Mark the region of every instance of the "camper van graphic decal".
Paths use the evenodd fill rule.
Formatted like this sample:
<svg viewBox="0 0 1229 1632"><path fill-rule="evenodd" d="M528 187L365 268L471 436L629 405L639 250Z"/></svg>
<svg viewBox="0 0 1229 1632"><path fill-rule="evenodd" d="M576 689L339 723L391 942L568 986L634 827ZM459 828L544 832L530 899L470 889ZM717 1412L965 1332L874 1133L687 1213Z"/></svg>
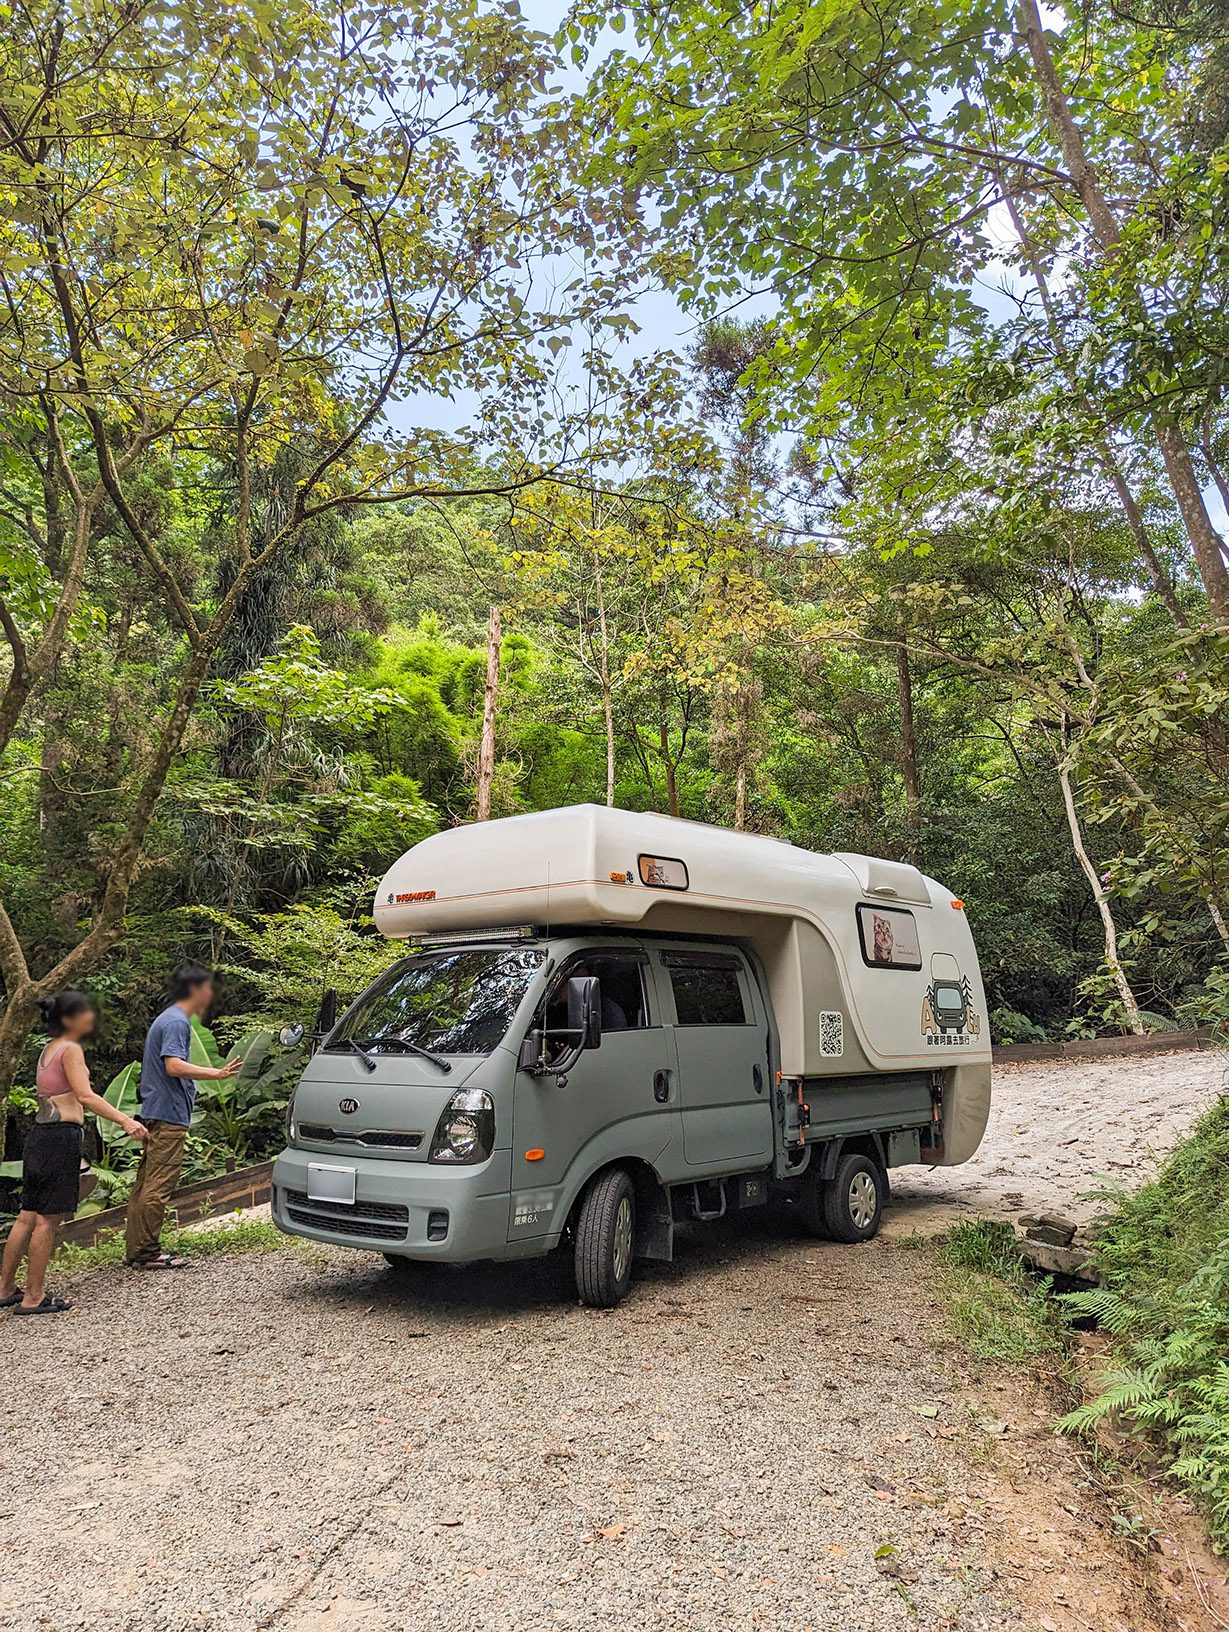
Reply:
<svg viewBox="0 0 1229 1632"><path fill-rule="evenodd" d="M943 1047L969 1046L981 1033L981 1017L973 1006L972 986L967 976L962 975L954 957L949 954L936 953L931 960L931 981L923 997L921 1012L921 1032L928 1046Z"/></svg>

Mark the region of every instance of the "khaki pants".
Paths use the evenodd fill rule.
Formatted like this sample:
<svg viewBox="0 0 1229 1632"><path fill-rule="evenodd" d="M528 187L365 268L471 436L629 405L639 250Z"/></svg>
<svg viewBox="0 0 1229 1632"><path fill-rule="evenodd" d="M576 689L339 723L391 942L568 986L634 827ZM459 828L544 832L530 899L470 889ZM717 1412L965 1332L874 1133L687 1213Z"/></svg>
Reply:
<svg viewBox="0 0 1229 1632"><path fill-rule="evenodd" d="M126 1234L126 1255L130 1261L155 1257L159 1250L159 1238L170 1198L179 1180L188 1130L185 1126L153 1119L147 1122L148 1138L144 1143L136 1180L127 1207Z"/></svg>

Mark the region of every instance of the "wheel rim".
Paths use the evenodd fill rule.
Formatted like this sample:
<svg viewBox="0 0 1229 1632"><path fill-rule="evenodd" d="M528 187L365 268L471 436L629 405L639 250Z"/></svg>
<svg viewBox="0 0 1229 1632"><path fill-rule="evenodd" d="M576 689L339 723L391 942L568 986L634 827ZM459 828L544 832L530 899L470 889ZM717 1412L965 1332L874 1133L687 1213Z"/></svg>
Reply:
<svg viewBox="0 0 1229 1632"><path fill-rule="evenodd" d="M630 1197L624 1196L620 1201L616 1212L613 1251L613 1267L615 1279L621 1281L627 1273L631 1261L633 1230L633 1220L632 1203Z"/></svg>
<svg viewBox="0 0 1229 1632"><path fill-rule="evenodd" d="M869 1227L874 1218L877 1201L877 1188L872 1175L864 1171L858 1171L851 1180L848 1193L849 1213L856 1227L861 1230Z"/></svg>

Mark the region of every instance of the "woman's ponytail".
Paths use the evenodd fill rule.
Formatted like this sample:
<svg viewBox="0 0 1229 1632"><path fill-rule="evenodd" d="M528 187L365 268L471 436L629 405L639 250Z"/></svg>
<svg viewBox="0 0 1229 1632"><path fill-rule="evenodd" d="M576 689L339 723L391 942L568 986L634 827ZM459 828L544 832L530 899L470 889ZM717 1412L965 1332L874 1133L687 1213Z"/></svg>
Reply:
<svg viewBox="0 0 1229 1632"><path fill-rule="evenodd" d="M35 1001L45 1025L53 1037L63 1031L65 1022L91 1006L89 997L79 990L67 989L49 996L41 997Z"/></svg>

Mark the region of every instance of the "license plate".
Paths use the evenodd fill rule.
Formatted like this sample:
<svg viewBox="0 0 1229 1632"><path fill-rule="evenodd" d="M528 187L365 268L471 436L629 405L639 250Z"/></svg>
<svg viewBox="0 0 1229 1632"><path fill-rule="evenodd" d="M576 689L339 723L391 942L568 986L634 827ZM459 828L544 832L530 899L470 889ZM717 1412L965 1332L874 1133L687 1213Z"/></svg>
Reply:
<svg viewBox="0 0 1229 1632"><path fill-rule="evenodd" d="M352 1167L310 1163L307 1172L307 1195L309 1200L327 1201L353 1205L356 1198L356 1170Z"/></svg>

